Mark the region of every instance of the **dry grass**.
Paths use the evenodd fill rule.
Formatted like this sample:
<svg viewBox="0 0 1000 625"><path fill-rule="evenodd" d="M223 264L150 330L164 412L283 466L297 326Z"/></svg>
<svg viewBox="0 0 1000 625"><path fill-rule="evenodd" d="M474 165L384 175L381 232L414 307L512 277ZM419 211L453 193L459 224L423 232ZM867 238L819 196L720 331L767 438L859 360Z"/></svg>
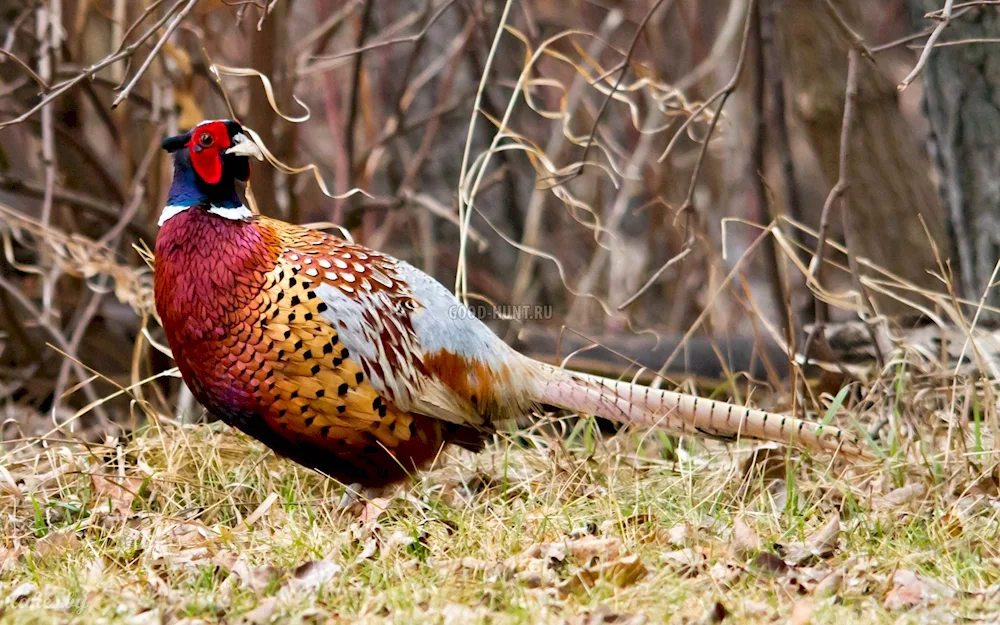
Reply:
<svg viewBox="0 0 1000 625"><path fill-rule="evenodd" d="M560 623L759 622L785 618L797 623L872 622L977 620L999 610L997 484L990 455L974 454L974 431L969 428L969 453L919 462L917 451L933 446L930 430L921 429L922 445L905 441L882 463L853 467L771 448L753 460L747 447L673 450L667 438L637 431L603 438L588 419L503 437L481 455L447 452L438 467L404 490L340 511L342 487L270 454L257 443L219 424L195 426L151 425L129 439L97 445L52 442L5 455L0 466L0 503L5 541L0 556L3 623L204 623L227 622ZM894 407L899 421L939 400L926 387L921 394L868 395L864 419ZM839 416L862 412L852 405Z"/></svg>

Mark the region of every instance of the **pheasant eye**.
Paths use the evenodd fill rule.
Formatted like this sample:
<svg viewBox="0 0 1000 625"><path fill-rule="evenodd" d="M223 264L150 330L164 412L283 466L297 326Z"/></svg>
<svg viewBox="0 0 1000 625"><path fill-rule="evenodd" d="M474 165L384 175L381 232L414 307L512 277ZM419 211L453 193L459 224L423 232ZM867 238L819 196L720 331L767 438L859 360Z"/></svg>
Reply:
<svg viewBox="0 0 1000 625"><path fill-rule="evenodd" d="M214 143L214 138L211 134L206 132L201 134L198 138L198 143L202 148L206 148L211 147Z"/></svg>

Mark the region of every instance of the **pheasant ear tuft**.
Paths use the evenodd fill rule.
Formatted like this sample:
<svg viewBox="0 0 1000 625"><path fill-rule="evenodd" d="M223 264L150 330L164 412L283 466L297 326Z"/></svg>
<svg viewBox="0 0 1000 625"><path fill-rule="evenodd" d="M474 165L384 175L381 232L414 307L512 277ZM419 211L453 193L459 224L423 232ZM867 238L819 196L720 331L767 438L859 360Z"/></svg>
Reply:
<svg viewBox="0 0 1000 625"><path fill-rule="evenodd" d="M161 143L161 147L166 151L172 153L182 149L185 147L190 139L190 133L169 137L164 139Z"/></svg>

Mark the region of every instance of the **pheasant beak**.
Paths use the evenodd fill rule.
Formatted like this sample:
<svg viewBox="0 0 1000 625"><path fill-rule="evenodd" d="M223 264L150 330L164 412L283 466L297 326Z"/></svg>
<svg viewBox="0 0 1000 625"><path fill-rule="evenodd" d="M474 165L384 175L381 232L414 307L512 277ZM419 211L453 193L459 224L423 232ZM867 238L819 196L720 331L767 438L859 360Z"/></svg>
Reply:
<svg viewBox="0 0 1000 625"><path fill-rule="evenodd" d="M259 161L264 161L263 154L259 146L251 139L242 133L238 133L233 138L233 145L224 152L228 155L252 156Z"/></svg>

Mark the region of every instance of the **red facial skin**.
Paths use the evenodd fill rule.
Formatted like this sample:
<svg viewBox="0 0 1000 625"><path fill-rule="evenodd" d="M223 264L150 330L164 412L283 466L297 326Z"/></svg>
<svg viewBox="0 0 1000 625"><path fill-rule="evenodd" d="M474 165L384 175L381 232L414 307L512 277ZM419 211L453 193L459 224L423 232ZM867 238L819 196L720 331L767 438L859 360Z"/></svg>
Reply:
<svg viewBox="0 0 1000 625"><path fill-rule="evenodd" d="M207 183L216 185L221 179L223 170L221 154L232 145L226 126L222 121L208 123L199 127L193 134L187 145L195 172Z"/></svg>

